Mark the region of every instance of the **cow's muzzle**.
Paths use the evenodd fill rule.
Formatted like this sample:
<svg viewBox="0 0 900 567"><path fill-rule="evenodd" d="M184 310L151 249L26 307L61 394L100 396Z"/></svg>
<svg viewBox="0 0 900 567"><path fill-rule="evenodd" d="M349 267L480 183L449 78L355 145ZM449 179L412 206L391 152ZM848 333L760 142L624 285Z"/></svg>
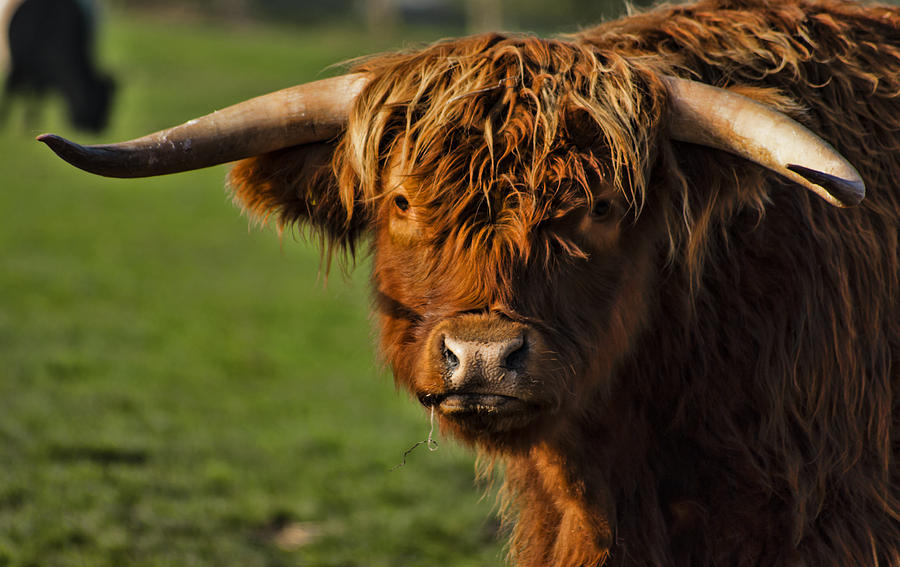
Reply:
<svg viewBox="0 0 900 567"><path fill-rule="evenodd" d="M499 431L512 429L529 423L549 403L544 395L540 377L543 342L538 332L527 325L493 315L467 314L444 320L431 331L427 340L422 367L428 377L423 388L417 392L420 402L427 407L434 407L441 415L474 432L488 430Z"/></svg>

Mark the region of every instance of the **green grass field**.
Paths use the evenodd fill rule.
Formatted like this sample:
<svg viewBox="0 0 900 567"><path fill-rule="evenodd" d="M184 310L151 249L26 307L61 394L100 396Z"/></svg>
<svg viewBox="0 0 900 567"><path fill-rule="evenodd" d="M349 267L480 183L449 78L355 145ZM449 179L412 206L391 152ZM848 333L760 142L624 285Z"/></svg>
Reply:
<svg viewBox="0 0 900 567"><path fill-rule="evenodd" d="M365 259L346 279L335 269L326 286L319 272L319 253L301 239L254 228L237 212L223 188L224 167L147 180L107 180L81 173L56 159L21 125L16 108L0 134L0 494L0 566L351 566L500 565L504 552L492 514L494 498L474 483L473 455L443 438L436 453L420 448L396 471L405 450L428 434L429 416L394 385L373 355ZM56 103L42 117L40 128L92 142L130 138L186 120L245 98L321 76L329 64L381 48L353 30L230 29L144 20L113 13L105 20L101 58L121 83L111 128L98 139L71 132Z"/></svg>

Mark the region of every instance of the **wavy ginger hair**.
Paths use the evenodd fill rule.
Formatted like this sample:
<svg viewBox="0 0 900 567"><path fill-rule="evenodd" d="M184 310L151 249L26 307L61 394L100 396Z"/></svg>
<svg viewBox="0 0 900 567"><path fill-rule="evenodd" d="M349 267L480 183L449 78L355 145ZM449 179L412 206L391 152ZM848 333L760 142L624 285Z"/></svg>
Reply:
<svg viewBox="0 0 900 567"><path fill-rule="evenodd" d="M524 36L492 34L439 43L418 52L381 55L360 63L352 71L372 73L373 80L358 97L346 133L335 147L320 151L306 147L285 150L241 162L232 172L229 180L242 207L264 219L275 212L280 227L298 223L315 231L327 241L351 249L372 221L378 204L388 188L382 187L388 163L428 191L419 193L432 216L428 222L469 234L458 241L471 247L497 235L495 231L483 231L486 219L509 230L507 253L519 257L531 255L526 233L540 223L565 214L569 209L591 205L597 178L609 181L637 211L643 204L647 170L653 158L651 142L657 133L653 128L636 128L637 124L660 124L664 86L649 69L614 54L603 56L586 46ZM574 256L582 255L574 243L559 243Z"/></svg>

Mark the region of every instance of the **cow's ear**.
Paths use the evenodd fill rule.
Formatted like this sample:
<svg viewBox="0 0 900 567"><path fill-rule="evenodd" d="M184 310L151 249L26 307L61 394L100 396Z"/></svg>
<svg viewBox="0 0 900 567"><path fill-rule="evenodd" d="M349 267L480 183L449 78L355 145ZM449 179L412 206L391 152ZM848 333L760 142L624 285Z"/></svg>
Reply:
<svg viewBox="0 0 900 567"><path fill-rule="evenodd" d="M228 180L236 202L251 215L265 224L274 220L280 230L294 226L304 229L311 229L325 247L331 249L336 245L352 254L359 240L369 225L369 213L357 197L350 195L342 197L331 164L335 146L331 144L309 144L275 151L239 161L232 168Z"/></svg>

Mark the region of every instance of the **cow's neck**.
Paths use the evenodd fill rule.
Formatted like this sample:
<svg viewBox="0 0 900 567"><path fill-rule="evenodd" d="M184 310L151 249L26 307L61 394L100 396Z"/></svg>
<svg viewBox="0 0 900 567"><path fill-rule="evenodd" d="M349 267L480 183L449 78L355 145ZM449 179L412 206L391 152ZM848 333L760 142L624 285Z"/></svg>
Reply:
<svg viewBox="0 0 900 567"><path fill-rule="evenodd" d="M512 548L518 567L545 565L569 567L600 565L624 551L623 544L631 545L647 536L635 534L624 540L623 527L616 524L617 506L638 507L658 517L649 521L658 535L666 532L655 501L656 488L644 480L652 477L647 474L647 424L636 415L609 416L610 419L573 424L554 438L535 445L526 454L508 458L506 464L506 487L516 519ZM623 400L617 400L618 411L630 413L638 410Z"/></svg>

